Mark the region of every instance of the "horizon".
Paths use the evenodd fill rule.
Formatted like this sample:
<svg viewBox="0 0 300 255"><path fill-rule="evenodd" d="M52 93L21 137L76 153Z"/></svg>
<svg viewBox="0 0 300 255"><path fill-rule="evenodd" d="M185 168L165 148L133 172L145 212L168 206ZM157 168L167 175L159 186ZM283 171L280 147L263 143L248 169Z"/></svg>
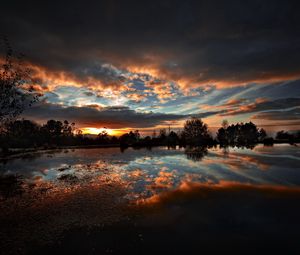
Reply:
<svg viewBox="0 0 300 255"><path fill-rule="evenodd" d="M108 135L113 136L119 137L124 134L138 130L142 137L152 136L155 131L157 135L161 129L166 130L167 132L171 131L178 132L182 131L184 123L182 123L182 126L176 126L168 125L150 128L132 128L114 129L110 129L105 127L99 128L91 127L77 128L76 123L75 124L75 130L80 130L83 135L87 135L91 137L95 137L99 134L104 131L108 133ZM248 121L254 123L259 129L262 128L266 131L268 136L274 138L279 131L284 131L293 134L295 134L300 131L299 127L292 124L291 126L296 128L294 129L288 126L266 125L259 125L261 126L256 125L255 121ZM208 126L208 130L210 134L215 138L218 131L222 126L221 124L218 126ZM43 122L37 121L31 119L27 119L42 126L48 121ZM240 123L248 123L246 122L229 123L229 125L233 124L234 125ZM65 119L60 119L59 121L63 122ZM24 118L19 118L20 121Z"/></svg>

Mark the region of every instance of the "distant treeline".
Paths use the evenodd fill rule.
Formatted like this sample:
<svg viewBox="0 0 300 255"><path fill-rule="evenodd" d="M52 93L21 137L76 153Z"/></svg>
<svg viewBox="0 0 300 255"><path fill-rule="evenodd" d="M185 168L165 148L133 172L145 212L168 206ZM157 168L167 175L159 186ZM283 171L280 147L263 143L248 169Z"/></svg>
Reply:
<svg viewBox="0 0 300 255"><path fill-rule="evenodd" d="M10 122L0 131L0 144L3 152L11 148L34 148L38 147L49 148L60 146L64 146L111 145L118 145L122 147L135 146L149 146L168 145L172 146L177 145L183 146L190 145L194 146L205 145L211 145L220 144L225 146L230 145L246 146L260 143L271 144L275 142L287 142L292 143L300 141L300 132L293 134L283 131L278 132L276 136L276 140L267 136L265 129L259 129L253 122L245 123L240 123L229 125L227 121L224 121L221 128L217 132L216 138L213 138L209 131L207 126L201 119L191 118L185 122L182 131L176 132L170 130L162 129L156 135L156 131L150 136L142 137L138 130L124 134L119 137L111 136L105 131L101 132L95 137L84 135L80 130L75 128L75 124L67 121L62 122L55 120L49 120L45 125L40 125L32 121L23 119Z"/></svg>
<svg viewBox="0 0 300 255"><path fill-rule="evenodd" d="M294 134L284 131L280 131L276 133L275 139L268 136L266 131L262 128L259 129L253 122L243 123L231 124L230 126L226 120L222 122L222 127L217 131L217 135L216 139L219 144L226 146L226 145L233 146L237 145L242 146L251 144L262 143L267 144L265 145L276 143L292 143L300 142L300 131L298 131Z"/></svg>
<svg viewBox="0 0 300 255"><path fill-rule="evenodd" d="M240 123L229 125L227 121L223 121L222 126L218 131L217 134L217 140L218 140L220 144L227 145L235 145L237 144L241 145L246 144L244 145L251 144L260 142L264 142L267 137L267 133L266 132L263 128L259 129L257 127L254 123L251 122L247 123ZM269 138L270 142L272 142L271 138Z"/></svg>

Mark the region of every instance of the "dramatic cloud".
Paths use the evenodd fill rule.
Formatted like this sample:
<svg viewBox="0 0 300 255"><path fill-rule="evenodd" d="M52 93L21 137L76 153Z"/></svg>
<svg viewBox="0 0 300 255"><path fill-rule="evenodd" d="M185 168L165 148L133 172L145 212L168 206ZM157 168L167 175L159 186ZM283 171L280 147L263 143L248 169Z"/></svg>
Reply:
<svg viewBox="0 0 300 255"><path fill-rule="evenodd" d="M217 113L215 112L209 112L190 115L170 114L147 112L139 112L132 110L125 106L120 106L102 107L98 105L90 105L83 107L74 107L76 106L67 107L56 104L51 104L44 102L39 103L33 106L33 107L23 114L23 117L37 120L41 122L44 122L50 119L67 120L74 122L80 127L92 126L101 128L104 127L116 129L117 128L140 128L153 127L153 126L165 124L169 121L176 121L186 119L192 116L203 118Z"/></svg>
<svg viewBox="0 0 300 255"><path fill-rule="evenodd" d="M294 109L285 111L276 111L262 112L252 116L252 119L256 119L275 120L300 120L300 108L298 108Z"/></svg>
<svg viewBox="0 0 300 255"><path fill-rule="evenodd" d="M1 7L1 30L21 49L29 55L32 62L49 70L71 73L80 81L85 81L87 77L93 80L100 80L105 84L118 84L121 79L118 72L110 68L109 63L123 69L144 71L160 78L174 80L183 87L193 87L213 83L222 85L243 84L250 82L273 81L300 77L300 43L297 1L273 1L271 5L267 2L255 1L246 2L234 1L180 1L168 0L147 2L133 1L97 1L88 4L81 1L72 1L64 4L54 1L47 3L10 1Z"/></svg>
<svg viewBox="0 0 300 255"><path fill-rule="evenodd" d="M300 106L300 98L288 98L271 101L262 98L258 98L254 103L244 104L246 105L240 105L240 102L238 102L239 107L236 109L230 109L221 115L225 116L232 115L242 114L268 110L285 109Z"/></svg>
<svg viewBox="0 0 300 255"><path fill-rule="evenodd" d="M205 0L194 1L166 0L161 1L109 0L85 2L79 1L53 1L49 2L29 1L23 2L12 0L1 5L0 16L0 33L6 35L14 48L26 54L26 63L31 70L36 82L33 87L37 91L44 94L43 103L27 111L26 116L39 119L56 118L73 118L77 123L99 125L104 122L120 127L149 127L171 120L202 113L204 117L212 117L214 123L220 123L224 116L232 121L248 121L249 113L255 113L258 117L260 112L287 109L299 106L300 90L300 21L298 17L299 2L293 0L264 2L258 0L246 1L231 0L227 1ZM124 105L127 109L118 114L108 106ZM152 111L152 124L145 116ZM90 105L104 107L99 109ZM140 117L141 121L133 120Z"/></svg>

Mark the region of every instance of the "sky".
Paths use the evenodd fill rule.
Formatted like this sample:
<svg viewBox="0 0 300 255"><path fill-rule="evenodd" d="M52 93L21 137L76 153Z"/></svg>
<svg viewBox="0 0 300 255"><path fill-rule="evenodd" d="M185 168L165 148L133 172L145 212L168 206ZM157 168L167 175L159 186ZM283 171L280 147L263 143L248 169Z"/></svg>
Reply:
<svg viewBox="0 0 300 255"><path fill-rule="evenodd" d="M280 0L266 1L257 0L247 1L200 1L155 0L149 1L114 0L96 1L16 1L12 0L1 3L0 14L0 33L7 36L13 48L25 54L25 61L35 81L34 89L43 95L38 103L25 110L22 117L42 123L49 119L68 120L87 133L96 133L104 127L116 135L134 128L146 133L163 127L180 128L186 119L192 117L202 118L214 132L225 118L231 123L251 121L271 132L282 130L300 130L300 36L299 1Z"/></svg>

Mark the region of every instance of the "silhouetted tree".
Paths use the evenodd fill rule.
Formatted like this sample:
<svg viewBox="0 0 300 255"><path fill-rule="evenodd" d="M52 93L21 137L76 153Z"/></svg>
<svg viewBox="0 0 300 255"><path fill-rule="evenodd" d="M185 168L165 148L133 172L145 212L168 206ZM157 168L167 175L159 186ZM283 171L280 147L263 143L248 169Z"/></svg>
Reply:
<svg viewBox="0 0 300 255"><path fill-rule="evenodd" d="M63 130L62 131L64 136L67 137L72 136L75 129L75 123L68 124L70 123L66 120L63 123L63 128L62 126Z"/></svg>
<svg viewBox="0 0 300 255"><path fill-rule="evenodd" d="M119 139L115 136L112 136L110 140L111 144L118 144L119 143Z"/></svg>
<svg viewBox="0 0 300 255"><path fill-rule="evenodd" d="M261 141L265 141L263 140L267 138L267 133L262 127L259 131L259 140Z"/></svg>
<svg viewBox="0 0 300 255"><path fill-rule="evenodd" d="M167 136L166 131L166 129L160 129L158 137L160 140L160 141L164 141L165 140Z"/></svg>
<svg viewBox="0 0 300 255"><path fill-rule="evenodd" d="M179 138L177 134L173 131L170 131L170 132L167 139L169 145L175 145L179 142Z"/></svg>
<svg viewBox="0 0 300 255"><path fill-rule="evenodd" d="M124 147L132 145L136 145L136 144L140 138L140 135L138 130L134 131L136 132L129 131L131 132L124 134L119 138L120 142L120 145Z"/></svg>
<svg viewBox="0 0 300 255"><path fill-rule="evenodd" d="M147 145L151 145L151 140L152 140L150 136L146 136L144 139L145 144Z"/></svg>
<svg viewBox="0 0 300 255"><path fill-rule="evenodd" d="M264 145L271 146L273 146L274 142L274 139L271 137L266 137L263 141Z"/></svg>
<svg viewBox="0 0 300 255"><path fill-rule="evenodd" d="M227 144L229 142L228 139L227 134L227 130L222 127L223 128L218 129L217 134L217 139L220 143L221 144Z"/></svg>
<svg viewBox="0 0 300 255"><path fill-rule="evenodd" d="M227 120L223 120L222 122L222 126L219 130L218 128L217 135L217 139L221 144L225 144L229 143L227 128L228 128L229 124Z"/></svg>
<svg viewBox="0 0 300 255"><path fill-rule="evenodd" d="M109 141L110 139L108 134L107 131L103 130L105 131L102 131L102 132L98 134L97 139L97 141L101 144L105 144L109 143Z"/></svg>
<svg viewBox="0 0 300 255"><path fill-rule="evenodd" d="M292 136L287 132L283 131L285 130L280 130L282 131L277 132L276 137L276 139L288 139Z"/></svg>
<svg viewBox="0 0 300 255"><path fill-rule="evenodd" d="M140 134L138 130L136 130L135 129L134 134L136 140L137 142L140 138Z"/></svg>
<svg viewBox="0 0 300 255"><path fill-rule="evenodd" d="M278 132L277 131L276 138L278 140L287 141L291 143L293 143L296 139L295 140L295 135L292 134L288 132L282 130Z"/></svg>
<svg viewBox="0 0 300 255"><path fill-rule="evenodd" d="M7 124L6 127L6 134L9 140L9 145L12 147L29 147L36 146L40 144L40 138L39 134L40 126L32 121L23 119L21 120L13 121Z"/></svg>
<svg viewBox="0 0 300 255"><path fill-rule="evenodd" d="M4 62L0 68L0 145L2 149L2 152L7 152L9 140L7 140L8 135L5 135L6 125L23 112L23 111L27 106L31 106L32 103L38 100L38 94L33 92L32 86L28 86L32 82L29 71L24 67L22 59L24 55L20 54L16 57L11 47L7 39L8 38L3 38L3 42L5 50L5 57Z"/></svg>
<svg viewBox="0 0 300 255"><path fill-rule="evenodd" d="M224 128L226 130L228 128L229 124L228 119L227 121L226 119L222 121L222 128Z"/></svg>
<svg viewBox="0 0 300 255"><path fill-rule="evenodd" d="M237 142L240 144L246 144L257 143L259 139L259 132L255 124L251 122L243 124L242 122L238 127L238 131L237 129L238 135Z"/></svg>
<svg viewBox="0 0 300 255"><path fill-rule="evenodd" d="M203 123L201 119L195 118L191 118L191 119L186 121L184 127L182 134L187 144L195 145L204 144L208 143L212 139L208 131L207 125Z"/></svg>
<svg viewBox="0 0 300 255"><path fill-rule="evenodd" d="M263 129L258 129L255 124L251 122L247 123L240 123L229 125L228 124L223 122L221 127L217 132L217 140L223 145L239 145L246 146L252 144L254 144L260 141L263 141L267 136L267 132Z"/></svg>
<svg viewBox="0 0 300 255"><path fill-rule="evenodd" d="M38 94L34 93L32 86L27 86L32 83L29 70L25 68L22 60L23 56L22 54L15 56L14 52L11 47L7 39L5 37L3 40L5 48L6 54L5 60L0 69L0 128L4 128L5 123L9 122L23 112L26 107L29 106L38 99Z"/></svg>
<svg viewBox="0 0 300 255"><path fill-rule="evenodd" d="M63 128L63 123L60 121L52 120L48 120L46 124L41 127L41 132L43 136L50 145L55 145L59 144L60 137L62 136Z"/></svg>

